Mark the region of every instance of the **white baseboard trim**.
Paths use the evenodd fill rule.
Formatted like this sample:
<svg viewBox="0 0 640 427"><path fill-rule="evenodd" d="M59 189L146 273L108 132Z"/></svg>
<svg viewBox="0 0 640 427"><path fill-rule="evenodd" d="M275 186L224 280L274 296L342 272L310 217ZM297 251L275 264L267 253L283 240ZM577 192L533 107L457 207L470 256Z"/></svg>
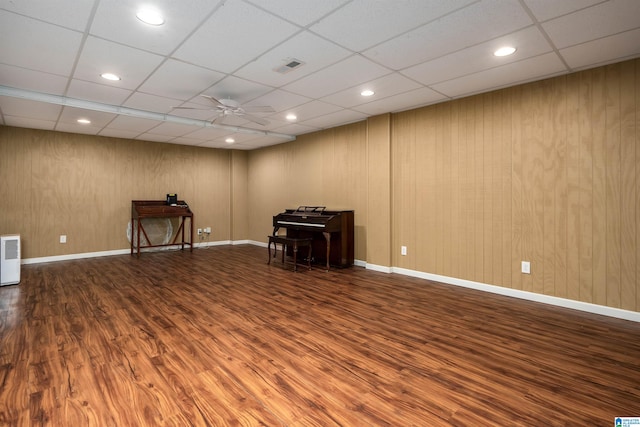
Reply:
<svg viewBox="0 0 640 427"><path fill-rule="evenodd" d="M640 312L626 310L589 303L562 298L493 285L413 270L396 267L390 267L366 263L367 261L355 260L353 264L374 271L386 273L392 273L434 281L483 291L567 308L636 322L640 322ZM21 264L34 264L79 259L130 254L130 248L114 250L32 258L22 259ZM267 248L267 243L251 240L222 241L195 243L194 248L213 246L249 244ZM167 250L166 248L158 248L155 250ZM168 250L179 250L175 247ZM154 250L153 247L147 250Z"/></svg>
<svg viewBox="0 0 640 427"><path fill-rule="evenodd" d="M83 253L70 254L54 256L41 257L33 258L29 258L21 260L21 264L34 264L79 259L99 257L119 255L128 254L130 253L130 248L126 249L123 249L106 251Z"/></svg>
<svg viewBox="0 0 640 427"><path fill-rule="evenodd" d="M131 251L129 247L125 249L121 249L105 251L82 253L69 254L43 257L29 258L21 260L21 264L34 264L79 259L130 254ZM219 246L233 244L237 244L230 241L217 241L213 242L206 242L194 243L193 248L205 248L211 246ZM176 246L170 246L172 247L142 248L142 253L148 252L169 251L174 251L181 250L181 248ZM187 250L189 246L185 246L185 250Z"/></svg>
<svg viewBox="0 0 640 427"><path fill-rule="evenodd" d="M461 279L418 271L396 267L392 267L390 272L404 275L469 288L521 299L543 303L562 307L636 322L640 322L640 312L626 310L589 303L557 297L493 285ZM372 268L377 271L383 271L379 269Z"/></svg>

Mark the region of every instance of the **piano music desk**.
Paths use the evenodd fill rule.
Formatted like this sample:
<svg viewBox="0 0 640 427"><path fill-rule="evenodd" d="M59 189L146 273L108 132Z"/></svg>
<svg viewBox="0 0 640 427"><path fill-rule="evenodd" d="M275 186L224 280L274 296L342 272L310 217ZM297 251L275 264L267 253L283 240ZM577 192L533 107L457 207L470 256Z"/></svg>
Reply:
<svg viewBox="0 0 640 427"><path fill-rule="evenodd" d="M268 235L268 264L270 264L271 258L271 245L273 242L274 248L273 256L275 259L277 252L277 243L282 244L282 262L284 265L285 254L287 246L292 247L293 255L294 272L297 271L297 257L298 247L308 247L307 262L308 269L311 269L312 242L312 238L291 238L284 236Z"/></svg>

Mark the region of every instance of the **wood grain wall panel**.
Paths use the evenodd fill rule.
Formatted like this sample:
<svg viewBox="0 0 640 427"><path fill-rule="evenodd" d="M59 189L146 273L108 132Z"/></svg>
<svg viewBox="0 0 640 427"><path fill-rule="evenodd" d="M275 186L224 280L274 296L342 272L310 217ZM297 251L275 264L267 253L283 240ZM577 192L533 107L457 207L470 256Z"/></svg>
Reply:
<svg viewBox="0 0 640 427"><path fill-rule="evenodd" d="M451 187L450 191L451 201L451 220L450 231L451 241L449 253L450 253L450 270L445 270L444 274L452 277L460 277L460 267L462 260L462 256L460 250L463 244L464 236L461 231L461 227L463 219L462 210L463 201L460 195L460 187L462 170L460 162L461 153L460 142L460 130L458 126L460 119L460 102L456 102L446 104L449 108L449 123L445 123L444 125L450 134L451 146L451 175Z"/></svg>
<svg viewBox="0 0 640 427"><path fill-rule="evenodd" d="M621 161L620 157L621 151L620 131L621 119L620 66L608 66L604 69L606 73L605 88L606 103L605 122L606 129L605 146L606 159L605 166L606 173L605 180L606 204L606 242L606 305L614 307L620 307L621 256L621 207Z"/></svg>
<svg viewBox="0 0 640 427"><path fill-rule="evenodd" d="M423 234L423 230L416 230L417 201L416 196L416 111L410 111L394 120L392 130L393 139L392 154L393 161L392 168L392 217L393 221L392 236L392 264L402 268L415 269L415 258L422 255L416 253L417 234ZM407 256L400 255L400 246L407 246Z"/></svg>
<svg viewBox="0 0 640 427"><path fill-rule="evenodd" d="M28 144L16 143L19 133L16 128L0 127L0 234L20 234L26 237L29 231L29 222L25 220L25 213L31 211L32 198L29 197L32 184L32 163L30 153L34 148ZM32 243L23 237L21 243L23 253L29 250Z"/></svg>
<svg viewBox="0 0 640 427"><path fill-rule="evenodd" d="M247 239L249 234L249 226L248 189L248 155L246 151L233 150L231 154L231 180L230 193L233 216L231 218L231 240L235 241Z"/></svg>
<svg viewBox="0 0 640 427"><path fill-rule="evenodd" d="M580 85L581 79L578 73L567 76L567 92L566 112L567 120L566 147L567 169L567 232L566 237L567 241L566 256L566 293L565 297L574 300L580 300L580 258L582 241L580 226L581 211L580 200L581 193L580 184Z"/></svg>
<svg viewBox="0 0 640 427"><path fill-rule="evenodd" d="M640 197L638 190L640 182L636 180L638 164L636 154L640 140L637 136L636 120L637 100L635 91L624 89L634 87L636 69L634 61L621 64L620 97L621 125L620 132L621 186L620 251L621 264L620 303L620 309L635 310L636 306L636 284L639 280L636 274L636 258L638 242L637 240L640 212L635 206L636 202Z"/></svg>
<svg viewBox="0 0 640 427"><path fill-rule="evenodd" d="M366 135L367 145L366 151L367 159L367 187L366 191L367 203L367 212L365 225L366 235L366 257L368 263L379 266L391 266L391 164L389 160L391 155L391 114L386 114L367 119L367 131Z"/></svg>
<svg viewBox="0 0 640 427"><path fill-rule="evenodd" d="M511 269L512 273L511 282L514 289L522 290L524 275L521 274L521 261L523 261L524 251L525 227L522 211L524 192L523 161L523 141L523 121L524 111L522 107L523 91L523 87L516 87L508 90L512 103L511 118L512 134L511 157L512 164L511 181L511 213L512 221L511 244Z"/></svg>
<svg viewBox="0 0 640 427"><path fill-rule="evenodd" d="M124 249L128 248L127 225L130 219L131 199L163 199L166 192L177 192L194 210L196 227L212 226L214 232L211 238L229 239L229 151L47 131L2 127L2 150L15 159L17 178L2 193L9 192L7 198L0 197L0 211L11 213L2 218L14 218L4 226L9 229L22 227L23 258L29 258ZM5 200L22 199L25 203L8 205ZM59 244L60 234L67 235L67 244Z"/></svg>
<svg viewBox="0 0 640 427"><path fill-rule="evenodd" d="M394 265L442 275L630 310L638 310L639 233L638 184L639 59L622 63L393 115L392 153L394 201L392 214L394 247L409 239L410 224L415 224L415 265L402 257L393 257ZM522 260L531 262L531 275L521 274L519 265ZM415 212L412 213L411 186L415 181ZM447 237L451 240L451 249L445 249ZM438 212L424 212L426 206Z"/></svg>
<svg viewBox="0 0 640 427"><path fill-rule="evenodd" d="M437 265L438 252L442 247L442 232L437 225L437 221L442 219L442 211L447 208L439 191L438 160L436 153L438 149L437 132L437 107L433 106L419 111L413 116L415 129L413 142L408 148L404 155L408 157L413 155L416 166L414 181L406 186L398 188L401 197L406 201L415 200L414 207L415 211L414 222L403 228L402 233L407 237L411 231L407 228L415 226L414 230L420 230L421 235L409 242L403 238L399 245L407 246L407 251L413 255L411 259L413 264L411 268L423 271L436 271ZM417 258L414 254L422 254ZM401 175L404 171L398 170ZM410 190L416 193L411 195Z"/></svg>
<svg viewBox="0 0 640 427"><path fill-rule="evenodd" d="M606 149L606 89L605 68L593 69L592 83L593 91L591 121L592 121L593 143L593 247L593 302L600 305L606 305L606 296L607 292L606 283L606 216L607 212L606 171L607 154Z"/></svg>

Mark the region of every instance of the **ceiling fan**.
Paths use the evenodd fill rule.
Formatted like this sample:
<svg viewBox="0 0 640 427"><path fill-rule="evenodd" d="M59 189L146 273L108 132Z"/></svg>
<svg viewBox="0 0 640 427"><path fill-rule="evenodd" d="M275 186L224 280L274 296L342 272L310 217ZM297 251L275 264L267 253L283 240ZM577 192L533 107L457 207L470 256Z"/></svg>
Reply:
<svg viewBox="0 0 640 427"><path fill-rule="evenodd" d="M242 117L252 122L265 126L270 123L269 121L260 117L253 115L253 113L271 113L276 111L270 106L242 106L238 102L228 98L220 100L207 95L199 95L210 100L213 105L211 108L179 107L171 107L175 109L200 110L206 110L217 111L218 113L217 117L211 122L221 124L230 115Z"/></svg>

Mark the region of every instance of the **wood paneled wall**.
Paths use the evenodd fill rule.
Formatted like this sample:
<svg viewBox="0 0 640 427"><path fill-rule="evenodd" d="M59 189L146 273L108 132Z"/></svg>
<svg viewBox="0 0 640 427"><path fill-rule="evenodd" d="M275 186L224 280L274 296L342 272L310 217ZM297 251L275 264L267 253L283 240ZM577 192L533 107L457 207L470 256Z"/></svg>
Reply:
<svg viewBox="0 0 640 427"><path fill-rule="evenodd" d="M130 215L131 199L163 200L167 192L174 192L189 203L195 213L195 227L212 227L211 240L229 240L230 233L230 151L209 149L157 143L7 127L0 127L0 233L21 233L23 258L29 258L124 249L129 247L126 233ZM67 244L58 243L61 234L67 235Z"/></svg>
<svg viewBox="0 0 640 427"><path fill-rule="evenodd" d="M392 133L393 265L415 270L635 311L640 309L640 140L640 60L634 60L398 114L393 117ZM521 261L531 262L531 275L521 273ZM408 246L408 256L400 256L400 245Z"/></svg>

